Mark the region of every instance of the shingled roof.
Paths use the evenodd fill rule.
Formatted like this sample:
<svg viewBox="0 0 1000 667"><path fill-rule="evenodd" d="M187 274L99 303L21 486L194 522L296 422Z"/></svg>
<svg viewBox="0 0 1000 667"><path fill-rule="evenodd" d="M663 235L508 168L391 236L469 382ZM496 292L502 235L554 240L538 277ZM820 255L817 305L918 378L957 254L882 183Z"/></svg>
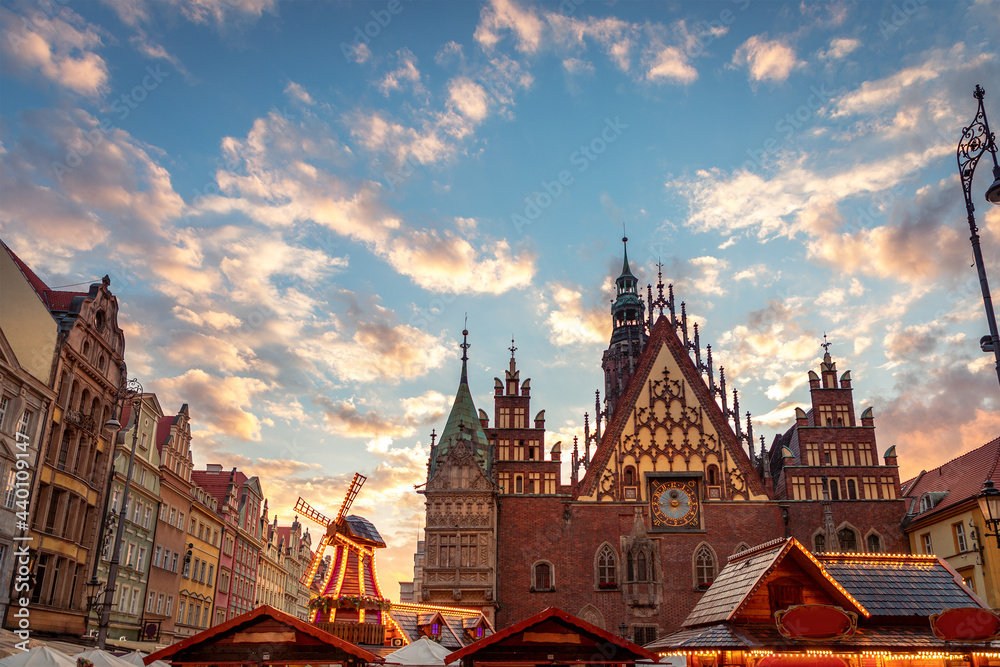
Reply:
<svg viewBox="0 0 1000 667"><path fill-rule="evenodd" d="M919 514L920 519L934 515L962 502L969 500L979 493L983 483L988 477L1000 486L1000 467L996 464L1000 453L1000 436L978 448L965 453L930 471L923 471L915 478L907 481L903 484L904 494L909 501L908 514L914 515ZM927 493L947 493L931 509L919 512L921 498Z"/></svg>
<svg viewBox="0 0 1000 667"><path fill-rule="evenodd" d="M974 593L963 584L960 577L947 565L935 556L918 555L840 554L818 554L817 558L831 575L875 616L906 617L927 617L949 608L985 606Z"/></svg>
<svg viewBox="0 0 1000 667"><path fill-rule="evenodd" d="M849 595L842 593L823 566L794 537L769 542L732 556L728 563L685 620L682 627L691 627L724 621L733 621L764 579L787 557L791 558L817 581L838 604L867 617L868 612L863 605Z"/></svg>

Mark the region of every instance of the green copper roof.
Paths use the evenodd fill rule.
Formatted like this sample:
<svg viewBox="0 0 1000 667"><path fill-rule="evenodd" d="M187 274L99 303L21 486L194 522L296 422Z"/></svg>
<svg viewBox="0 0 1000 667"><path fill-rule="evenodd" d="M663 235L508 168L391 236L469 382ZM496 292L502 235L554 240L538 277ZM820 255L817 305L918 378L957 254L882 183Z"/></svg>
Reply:
<svg viewBox="0 0 1000 667"><path fill-rule="evenodd" d="M623 266L622 271L619 278L626 277L634 277L630 270L627 254L627 237L623 237L624 253Z"/></svg>
<svg viewBox="0 0 1000 667"><path fill-rule="evenodd" d="M447 455L448 451L462 439L468 440L475 458L485 473L488 469L488 442L480 421L467 381L467 357L464 352L468 345L463 343L463 356L460 382L447 423L435 447L430 467L430 478L435 474L438 461Z"/></svg>

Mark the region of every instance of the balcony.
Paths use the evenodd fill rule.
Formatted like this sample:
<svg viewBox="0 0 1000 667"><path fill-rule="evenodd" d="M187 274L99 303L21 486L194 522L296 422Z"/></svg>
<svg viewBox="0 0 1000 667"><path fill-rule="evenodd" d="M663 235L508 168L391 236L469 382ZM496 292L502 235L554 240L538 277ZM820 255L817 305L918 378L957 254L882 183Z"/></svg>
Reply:
<svg viewBox="0 0 1000 667"><path fill-rule="evenodd" d="M375 645L383 645L385 638L385 626L380 624L341 622L315 622L315 626L324 631L354 644Z"/></svg>

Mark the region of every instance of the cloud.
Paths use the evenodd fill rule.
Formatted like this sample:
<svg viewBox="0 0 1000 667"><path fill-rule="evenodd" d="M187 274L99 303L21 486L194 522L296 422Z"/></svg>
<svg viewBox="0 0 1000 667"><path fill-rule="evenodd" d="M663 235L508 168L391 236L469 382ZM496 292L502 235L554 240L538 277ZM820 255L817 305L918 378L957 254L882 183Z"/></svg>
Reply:
<svg viewBox="0 0 1000 667"><path fill-rule="evenodd" d="M487 237L466 228L464 237L449 229L413 228L381 202L381 188L369 182L353 184L327 170L323 161L328 153L342 149L329 127L307 119L299 122L273 115L257 121L245 141L229 137L222 143L230 168L219 171L217 176L223 195L204 199L200 211L215 213L238 212L271 227L291 227L312 221L336 234L361 243L424 289L454 293L501 293L529 285L535 270L535 255L525 250L512 248L506 240ZM376 145L386 141L386 124L368 139ZM375 114L367 119L376 125L382 120ZM322 264L321 252L314 261Z"/></svg>
<svg viewBox="0 0 1000 667"><path fill-rule="evenodd" d="M197 424L197 434L210 437L218 435L231 436L244 441L260 441L262 422L252 411L251 403L256 397L273 388L267 383L257 378L236 376L222 377L213 376L200 369L194 368L179 376L157 380L150 388L159 395L162 403L168 405L187 403L195 407L192 422Z"/></svg>
<svg viewBox="0 0 1000 667"><path fill-rule="evenodd" d="M511 0L493 0L481 10L480 21L473 36L482 47L489 49L494 47L501 39L500 32L512 31L516 38L518 50L529 54L537 51L541 43L544 23L533 9L524 9Z"/></svg>
<svg viewBox="0 0 1000 667"><path fill-rule="evenodd" d="M610 319L606 311L595 304L585 304L584 294L579 287L556 283L551 287L551 293L554 304L549 311L545 321L549 329L549 341L558 346L607 343L610 336ZM586 299L591 302L598 299Z"/></svg>
<svg viewBox="0 0 1000 667"><path fill-rule="evenodd" d="M646 73L646 78L651 81L664 80L677 83L688 84L696 80L698 76L697 70L689 64L686 54L679 48L674 45L661 49L652 60Z"/></svg>
<svg viewBox="0 0 1000 667"><path fill-rule="evenodd" d="M835 38L832 39L828 50L822 50L818 52L818 57L822 60L827 60L831 61L840 60L861 47L861 40L854 38Z"/></svg>
<svg viewBox="0 0 1000 667"><path fill-rule="evenodd" d="M756 82L763 81L784 82L799 64L794 49L781 39L769 40L765 36L757 35L749 38L737 49L732 58L732 64L737 67L746 66L751 80Z"/></svg>
<svg viewBox="0 0 1000 667"><path fill-rule="evenodd" d="M488 95L482 87L467 77L457 77L449 82L449 100L460 113L474 122L478 122L484 119L488 112Z"/></svg>
<svg viewBox="0 0 1000 667"><path fill-rule="evenodd" d="M91 24L67 7L63 7L54 15L46 16L41 10L31 11L25 16L0 7L0 23L6 36L0 42L0 51L3 55L4 70L8 68L24 76L31 77L36 71L53 83L72 92L89 97L97 97L107 91L109 75L107 63L94 51L102 45L99 28Z"/></svg>
<svg viewBox="0 0 1000 667"><path fill-rule="evenodd" d="M232 22L250 22L259 19L265 11L274 11L277 5L277 0L161 0L167 4L179 10L183 16L193 23L202 24L212 24L221 28Z"/></svg>
<svg viewBox="0 0 1000 667"><path fill-rule="evenodd" d="M115 254L148 253L148 239L163 237L165 223L183 211L183 202L172 187L169 173L155 161L145 147L123 130L106 124L79 108L24 111L19 133L0 155L0 188L4 193L4 205L0 211L0 228L7 239L27 248L21 258L37 267L48 267L111 241Z"/></svg>
<svg viewBox="0 0 1000 667"><path fill-rule="evenodd" d="M403 410L403 414L384 415L374 408L363 412L353 400L334 401L324 396L318 396L315 400L323 409L325 421L330 432L349 437L370 439L369 452L376 442L379 447L388 446L392 438L409 437L415 434L417 427L430 425L441 419L450 407L452 400L438 392L431 390L417 397L405 398L400 401Z"/></svg>
<svg viewBox="0 0 1000 667"><path fill-rule="evenodd" d="M592 43L607 56L613 65L622 72L631 73L635 81L687 85L697 79L698 73L690 61L705 50L700 40L707 34L690 29L683 19L666 25L648 21L633 23L614 17L578 17L547 8L551 6L524 7L511 0L495 0L482 10L474 37L491 54L508 33L514 37L516 50L532 56L547 48L559 54L564 67L570 73L590 72L594 65L581 57ZM727 32L727 27L708 27L708 36L715 40ZM632 68L636 60L642 64L639 70Z"/></svg>
<svg viewBox="0 0 1000 667"><path fill-rule="evenodd" d="M287 85L284 91L291 99L296 100L310 106L316 104L312 97L304 87L297 83L290 81Z"/></svg>
<svg viewBox="0 0 1000 667"><path fill-rule="evenodd" d="M387 98L391 92L401 90L408 82L415 92L423 91L421 84L421 75L417 67L415 55L407 47L397 51L396 56L398 64L397 68L389 72L378 82L377 87Z"/></svg>

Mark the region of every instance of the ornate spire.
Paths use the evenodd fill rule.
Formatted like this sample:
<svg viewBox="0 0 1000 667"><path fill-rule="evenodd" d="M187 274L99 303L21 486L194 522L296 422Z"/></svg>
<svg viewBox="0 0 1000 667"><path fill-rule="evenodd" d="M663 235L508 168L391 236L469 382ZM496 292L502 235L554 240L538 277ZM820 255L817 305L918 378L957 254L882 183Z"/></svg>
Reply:
<svg viewBox="0 0 1000 667"><path fill-rule="evenodd" d="M468 331L466 327L462 332L463 336L463 343L459 346L462 350L462 358L461 356L462 363L461 378L460 382L463 384L467 384L467 366L468 356L467 351L471 345L467 343ZM466 326L467 324L467 316L466 318Z"/></svg>

